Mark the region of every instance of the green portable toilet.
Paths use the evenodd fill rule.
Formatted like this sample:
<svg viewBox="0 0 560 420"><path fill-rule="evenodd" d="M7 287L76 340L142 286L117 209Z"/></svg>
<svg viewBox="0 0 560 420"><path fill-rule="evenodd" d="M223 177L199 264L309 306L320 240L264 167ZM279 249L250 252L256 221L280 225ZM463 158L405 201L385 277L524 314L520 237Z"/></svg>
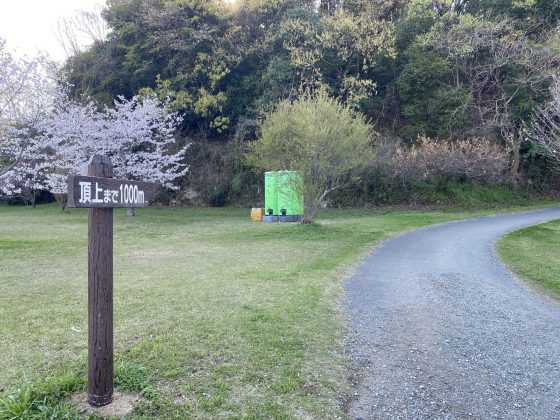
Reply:
<svg viewBox="0 0 560 420"><path fill-rule="evenodd" d="M303 182L303 178L300 172L294 171L279 171L277 180L278 196L278 204L279 214L282 215L282 210L286 209L285 216L299 216L304 214Z"/></svg>
<svg viewBox="0 0 560 420"><path fill-rule="evenodd" d="M269 209L272 209L274 215L279 215L278 190L278 172L266 172L265 175L265 215L269 215Z"/></svg>

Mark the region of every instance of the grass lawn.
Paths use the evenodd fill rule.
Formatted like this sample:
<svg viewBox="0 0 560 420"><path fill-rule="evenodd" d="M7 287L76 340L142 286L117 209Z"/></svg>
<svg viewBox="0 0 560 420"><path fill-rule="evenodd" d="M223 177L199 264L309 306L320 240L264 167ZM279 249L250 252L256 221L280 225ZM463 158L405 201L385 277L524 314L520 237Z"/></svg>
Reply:
<svg viewBox="0 0 560 420"><path fill-rule="evenodd" d="M168 418L204 417L255 418L331 418L344 415L339 404L350 389L343 350L343 278L372 244L393 234L416 227L482 214L470 212L374 212L362 210L327 211L320 214L316 225L251 223L247 209L144 209L129 219L122 210L115 211L115 239L114 272L116 385L122 389L143 392L146 401L137 408L137 416ZM35 209L0 206L0 400L0 420L11 403L14 413L27 409L33 400L55 404L64 395L84 388L87 333L87 211L72 209L62 212L50 205ZM26 388L14 399L5 398L26 382L33 383L33 392ZM553 251L556 247L547 245L550 264L559 262ZM556 232L560 224L539 228ZM557 244L559 237L551 234L550 244Z"/></svg>
<svg viewBox="0 0 560 420"><path fill-rule="evenodd" d="M540 288L560 298L560 220L554 221L530 227L508 234L498 242L497 249L506 264L522 277L531 281Z"/></svg>

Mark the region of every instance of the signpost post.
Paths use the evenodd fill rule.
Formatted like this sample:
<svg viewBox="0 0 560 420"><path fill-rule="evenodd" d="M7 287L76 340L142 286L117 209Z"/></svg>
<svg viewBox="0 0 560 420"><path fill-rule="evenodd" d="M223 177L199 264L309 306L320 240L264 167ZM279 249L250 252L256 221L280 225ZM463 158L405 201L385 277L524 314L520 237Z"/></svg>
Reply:
<svg viewBox="0 0 560 420"><path fill-rule="evenodd" d="M110 158L106 156L96 155L91 158L88 168L88 176L70 175L68 179L68 207L89 208L88 217L88 403L96 408L112 403L113 387L113 208L133 208L146 207L160 189L159 184L134 181L112 179L113 168Z"/></svg>

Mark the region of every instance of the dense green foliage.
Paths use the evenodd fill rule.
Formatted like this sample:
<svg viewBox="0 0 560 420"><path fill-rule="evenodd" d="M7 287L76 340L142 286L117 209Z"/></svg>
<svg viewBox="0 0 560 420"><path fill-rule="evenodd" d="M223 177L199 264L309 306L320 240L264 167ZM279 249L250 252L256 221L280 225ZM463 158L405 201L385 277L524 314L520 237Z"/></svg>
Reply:
<svg viewBox="0 0 560 420"><path fill-rule="evenodd" d="M184 115L182 134L191 138L238 144L258 137L258 122L282 100L293 100L311 91L323 90L363 114L376 125L377 130L411 145L419 135L450 140L479 137L491 139L512 154L509 181L530 187L548 177L549 166L541 151L525 139L524 129L531 124L536 107L548 98L552 75L558 72L560 44L556 29L560 16L560 0L354 0L350 1L322 0L238 0L232 4L219 0L108 0L104 16L111 30L106 41L97 43L88 50L70 59L66 65L76 94L86 93L106 104L120 94L129 97L137 93L152 93L171 98L173 107ZM228 178L245 177L246 168L233 165ZM224 186L213 186L224 191L233 190L227 181ZM207 186L195 185L196 190L212 190Z"/></svg>
<svg viewBox="0 0 560 420"><path fill-rule="evenodd" d="M532 87L515 93L522 73L529 69L522 53L538 53L553 46L549 36L560 16L560 3L556 1L446 1L418 0L398 1L384 0L344 2L323 2L318 11L311 0L238 1L236 6L228 6L221 0L152 0L141 2L129 0L109 0L104 16L111 31L107 41L71 59L67 65L77 92L87 92L106 102L119 95L131 96L147 88L173 97L175 106L189 116L186 124L219 132L233 129L241 117L252 117L269 108L278 100L297 96L309 87L327 86L330 92L362 110L370 117L403 118L401 124L408 131L417 132L451 134L465 130L466 108L450 127L445 119L463 105L480 100L474 93L481 93L497 99L502 90L514 96L514 102L529 102L537 93ZM496 91L477 92L469 73L476 66L498 66L493 73ZM510 58L499 55L499 49L514 45L531 50L513 52ZM517 117L527 116L522 111L528 104L517 104Z"/></svg>

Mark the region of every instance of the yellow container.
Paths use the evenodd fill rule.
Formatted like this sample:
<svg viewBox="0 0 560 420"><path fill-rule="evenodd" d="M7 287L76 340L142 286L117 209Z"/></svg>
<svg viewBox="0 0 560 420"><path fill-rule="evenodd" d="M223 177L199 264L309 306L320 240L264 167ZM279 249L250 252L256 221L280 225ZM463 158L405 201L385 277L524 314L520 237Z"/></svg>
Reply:
<svg viewBox="0 0 560 420"><path fill-rule="evenodd" d="M264 214L264 209L262 208L252 208L251 213L251 220L255 222L261 222Z"/></svg>

